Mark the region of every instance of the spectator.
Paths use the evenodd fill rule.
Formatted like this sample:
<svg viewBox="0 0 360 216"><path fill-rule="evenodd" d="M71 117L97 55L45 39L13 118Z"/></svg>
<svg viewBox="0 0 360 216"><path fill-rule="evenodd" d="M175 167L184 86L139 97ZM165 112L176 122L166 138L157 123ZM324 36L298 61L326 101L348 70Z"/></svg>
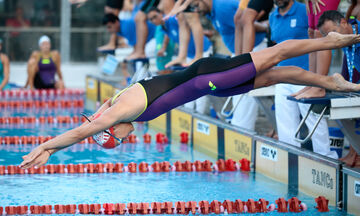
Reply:
<svg viewBox="0 0 360 216"><path fill-rule="evenodd" d="M342 14L335 10L331 10L323 13L323 14L320 18L317 26L322 34L326 35L330 32L334 31L343 34L359 34L360 30L360 22L357 20L352 20L351 19L349 23ZM344 54L342 72L342 74L346 80L351 81L355 83L360 83L360 44L355 44L352 46L343 48ZM349 166L356 167L360 167L360 157L359 152L356 152L354 148L350 145L350 150L348 155L341 159L344 162Z"/></svg>
<svg viewBox="0 0 360 216"><path fill-rule="evenodd" d="M352 16L356 18L356 19L360 18L360 5L358 0L351 0L351 4L347 11L346 16L345 15L346 20L349 20L350 16Z"/></svg>
<svg viewBox="0 0 360 216"><path fill-rule="evenodd" d="M60 67L61 63L60 55L57 50L51 51L51 42L49 36L43 35L39 40L38 44L41 51L34 51L31 56L28 62L28 79L25 87L30 87L30 89L49 89L53 88L60 89L65 89L62 75ZM55 76L57 73L59 80L55 81Z"/></svg>
<svg viewBox="0 0 360 216"><path fill-rule="evenodd" d="M176 18L175 17L171 17L165 21L162 19L164 15L158 8L151 8L148 13L148 18L153 24L157 25L161 25L162 27L163 32L174 42L179 44L179 54L177 58L186 60L187 56L191 62L195 57L196 59L196 51L194 39L191 35L189 42L186 44L181 44L181 39L179 39L179 24ZM211 43L203 34L203 42L204 40L203 50L204 52L208 52L211 47Z"/></svg>
<svg viewBox="0 0 360 216"><path fill-rule="evenodd" d="M306 15L306 7L305 5L294 0L274 0L277 7L271 15L269 20L271 32L271 38L273 42L280 43L287 40L296 39L308 39L308 25L307 20L303 19ZM300 115L304 117L311 105L294 102L287 100L287 96L297 92L305 87L303 86L288 84L277 84L275 94L275 109L277 129L279 140L296 146L301 147L300 143L294 140L297 127L301 123ZM330 144L328 128L326 119L322 119L312 137L313 150L317 153L333 158L337 158L336 152L330 150ZM278 64L280 66L297 66L302 68L307 71L309 67L309 59L308 54L283 61ZM307 128L313 128L318 117L311 113L306 122Z"/></svg>
<svg viewBox="0 0 360 216"><path fill-rule="evenodd" d="M11 32L10 33L10 42L9 46L10 54L9 52L10 58L10 59L15 60L20 59L20 57L15 55L15 53L23 53L22 45L23 43L21 36L21 33L17 31L13 31ZM30 21L24 18L23 14L23 10L21 7L17 7L16 9L14 18L7 19L6 21L6 25L7 27L20 28L26 28L30 27Z"/></svg>
<svg viewBox="0 0 360 216"><path fill-rule="evenodd" d="M204 57L204 31L200 20L200 16L198 13L194 13L194 8L191 7L190 4L193 0L178 0L169 12L164 11L166 15L164 18L165 20L176 15L179 23L180 44L187 44L191 33L194 40L196 54L192 61L185 64L185 61L181 59L175 59L166 66L169 66L178 64L183 65L189 65L201 58Z"/></svg>
<svg viewBox="0 0 360 216"><path fill-rule="evenodd" d="M106 14L103 18L103 25L106 25L109 32L110 33L115 33L119 36L121 36L127 39L129 45L135 47L138 42L137 40L136 33L136 23L134 19L131 19L121 20L116 16L113 14ZM147 50L153 54L155 53L155 41L153 40L155 31L155 26L149 22L147 22L147 28L149 32L146 39L147 45ZM150 42L151 40L151 43L147 43Z"/></svg>
<svg viewBox="0 0 360 216"><path fill-rule="evenodd" d="M107 0L104 9L105 14L112 14L120 17L120 13L124 5L124 0ZM122 37L118 38L117 34L116 33L112 33L111 35L108 43L102 46L98 47L98 51L103 52L107 52L115 50L118 46L118 45L123 44ZM120 39L120 44L119 42Z"/></svg>
<svg viewBox="0 0 360 216"><path fill-rule="evenodd" d="M144 58L146 57L145 52L145 46L148 39L149 38L150 30L148 27L146 15L150 8L154 7L158 7L161 1L163 2L164 1L173 2L172 0L144 0L141 4L140 9L136 14L135 19L134 19L136 24L135 35L137 43L135 44L134 45L134 49L132 53L127 57L128 60L140 58Z"/></svg>
<svg viewBox="0 0 360 216"><path fill-rule="evenodd" d="M261 22L267 20L270 13L273 7L273 0L250 0L246 9L242 10L243 7L241 3L239 9L235 15L234 18L235 25L237 29L235 36L235 54L238 55L244 53L250 52L253 50L255 42L255 33L256 29L255 22L256 20Z"/></svg>
<svg viewBox="0 0 360 216"><path fill-rule="evenodd" d="M322 1L318 0L305 0L306 6L307 6L308 16L309 29L308 30L309 38L318 38L323 37L317 28L318 21L320 17L325 11L332 10L337 10L340 0L326 0ZM331 50L326 50L322 51L314 52L309 54L309 70L316 73L323 75L327 75L329 71L332 57ZM316 87L306 87L292 95L298 98L325 97L325 89L320 88Z"/></svg>

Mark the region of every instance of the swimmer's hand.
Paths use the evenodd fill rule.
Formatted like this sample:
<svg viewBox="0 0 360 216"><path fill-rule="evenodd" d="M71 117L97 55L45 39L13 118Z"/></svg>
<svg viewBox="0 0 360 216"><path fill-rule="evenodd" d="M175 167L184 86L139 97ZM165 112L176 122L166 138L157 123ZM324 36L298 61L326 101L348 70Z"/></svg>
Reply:
<svg viewBox="0 0 360 216"><path fill-rule="evenodd" d="M23 156L23 161L20 165L20 168L25 169L27 169L33 167L37 168L45 164L48 160L51 154L52 153L48 150L46 150L41 146L39 146L36 148L27 155Z"/></svg>

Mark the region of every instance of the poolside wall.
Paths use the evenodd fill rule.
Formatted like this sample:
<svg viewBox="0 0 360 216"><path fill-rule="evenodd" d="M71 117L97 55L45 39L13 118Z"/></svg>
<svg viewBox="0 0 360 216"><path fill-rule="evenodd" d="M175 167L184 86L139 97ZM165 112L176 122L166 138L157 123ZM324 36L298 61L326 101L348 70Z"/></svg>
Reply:
<svg viewBox="0 0 360 216"><path fill-rule="evenodd" d="M252 162L252 166L256 171L265 175L277 181L283 182L293 189L295 188L311 196L316 197L321 195L327 197L330 205L335 206L342 202L342 207L352 214L360 214L360 170L353 169L345 167L336 160L330 159L309 151L302 149L265 137L256 135L254 132L239 128L215 119L192 112L184 108L178 108L162 115L148 123L149 127L159 132L166 133L172 142L179 142L181 132L188 132L190 141L189 143L193 148L214 158L214 160L221 159L232 159L237 161L243 158L247 158ZM114 82L102 80L93 76L88 76L86 80L86 86L87 108L93 109L105 100L111 97L120 88Z"/></svg>

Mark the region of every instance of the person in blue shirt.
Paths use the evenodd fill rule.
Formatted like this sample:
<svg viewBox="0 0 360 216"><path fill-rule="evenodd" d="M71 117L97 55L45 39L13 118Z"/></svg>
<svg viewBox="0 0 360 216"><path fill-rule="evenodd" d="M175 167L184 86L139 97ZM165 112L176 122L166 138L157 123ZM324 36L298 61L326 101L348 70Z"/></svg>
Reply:
<svg viewBox="0 0 360 216"><path fill-rule="evenodd" d="M323 13L318 22L317 26L320 31L324 36L331 32L336 32L344 34L359 34L360 30L360 22L352 17L348 22L340 12L334 10L330 10ZM351 82L356 83L360 83L360 44L356 44L349 47L343 47L344 54L343 61L342 74L345 79ZM351 145L350 147L349 154L340 160L344 161L348 166L355 167L360 167L360 156L358 151L357 153Z"/></svg>
<svg viewBox="0 0 360 216"><path fill-rule="evenodd" d="M276 43L280 43L287 40L296 39L308 39L308 23L306 17L307 17L305 4L300 3L295 0L274 0L277 7L270 16L269 21L271 32L271 40ZM294 140L297 128L301 121L300 116L305 116L310 106L309 104L298 103L293 101L287 100L287 96L294 94L304 88L303 86L288 84L277 84L275 92L275 110L277 129L279 140L296 146L300 147L300 143ZM312 137L313 150L320 154L334 158L338 158L336 152L330 150L330 145L328 127L326 120L322 119L319 124ZM278 66L298 66L305 70L309 70L309 55L303 55L279 62ZM314 114L310 114L306 122L307 128L313 128L317 118Z"/></svg>
<svg viewBox="0 0 360 216"><path fill-rule="evenodd" d="M162 19L164 15L159 9L154 7L154 8L150 9L147 15L148 19L155 25L161 25L163 31L169 38L180 46L178 58L182 58L186 59L186 57L190 58L194 58L196 53L194 39L192 35L190 37L189 43L187 44L181 44L179 38L179 25L178 21L176 17L171 17L165 21ZM204 41L203 50L205 52L211 48L211 43L207 37L203 36ZM182 47L184 46L185 48Z"/></svg>
<svg viewBox="0 0 360 216"><path fill-rule="evenodd" d="M121 36L127 39L130 46L135 46L137 42L136 39L136 27L134 19L129 19L121 20L116 16L113 14L106 14L103 18L103 25L106 25L107 28L110 33L115 33L119 36ZM146 41L147 42L149 42L154 36L155 30L155 26L147 21L147 24L149 31Z"/></svg>

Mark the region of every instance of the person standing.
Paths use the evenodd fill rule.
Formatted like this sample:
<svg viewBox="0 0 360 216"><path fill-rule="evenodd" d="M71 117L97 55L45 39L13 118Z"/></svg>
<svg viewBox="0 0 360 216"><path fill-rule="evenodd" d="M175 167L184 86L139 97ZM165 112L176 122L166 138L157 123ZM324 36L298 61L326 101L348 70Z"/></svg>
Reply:
<svg viewBox="0 0 360 216"><path fill-rule="evenodd" d="M306 18L306 9L305 5L294 0L274 0L277 7L271 15L269 21L271 32L271 39L276 43L280 43L287 40L296 39L308 39L308 24ZM300 115L304 117L310 107L310 105L287 100L287 96L295 93L305 87L303 86L288 84L277 84L275 94L275 109L277 128L279 140L296 146L301 147L300 143L294 140L297 127L300 123ZM330 151L330 144L328 128L326 119L322 119L319 124L312 137L313 148L314 152L334 158L338 158L336 152ZM303 55L297 57L288 59L283 61L278 64L280 66L297 66L302 68L307 71L309 67L309 59L308 55ZM317 119L315 115L311 113L306 122L307 128L313 128Z"/></svg>
<svg viewBox="0 0 360 216"><path fill-rule="evenodd" d="M320 18L318 23L318 27L320 31L324 36L333 31L344 34L359 34L360 30L360 21L354 19L347 21L342 14L337 11L333 10L324 12ZM356 83L360 83L360 44L354 44L353 46L345 47L343 48L344 54L342 70L342 74L345 79L351 82ZM349 153L344 157L339 160L345 162L348 166L355 167L360 167L360 152L356 152L352 145L350 145Z"/></svg>

